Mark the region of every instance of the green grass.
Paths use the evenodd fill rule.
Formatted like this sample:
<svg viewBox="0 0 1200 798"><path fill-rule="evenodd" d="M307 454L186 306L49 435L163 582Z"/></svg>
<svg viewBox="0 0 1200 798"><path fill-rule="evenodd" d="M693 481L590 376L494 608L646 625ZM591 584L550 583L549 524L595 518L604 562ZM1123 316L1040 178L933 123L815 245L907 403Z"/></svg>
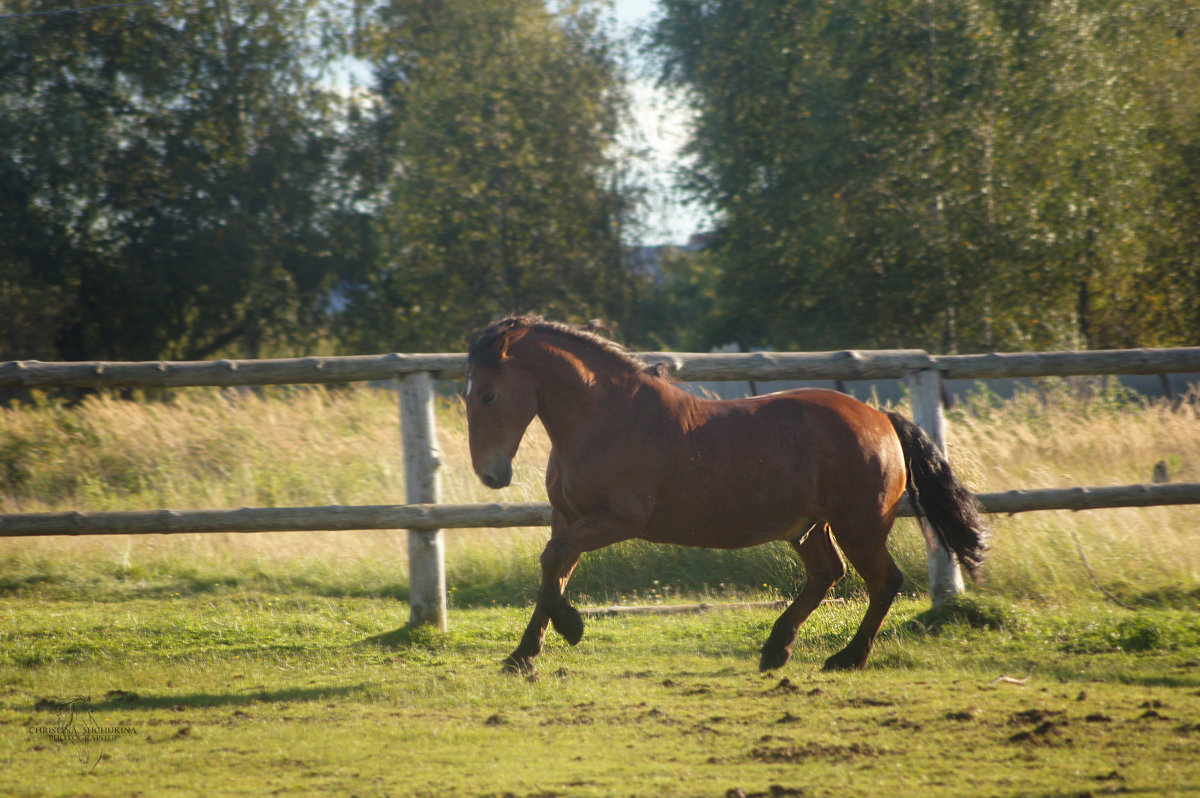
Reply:
<svg viewBox="0 0 1200 798"><path fill-rule="evenodd" d="M857 602L826 605L804 627L792 664L776 674L757 673L757 650L774 619L772 610L716 611L698 615L591 618L582 644L568 649L552 633L536 680L500 675L498 666L524 625L526 610L506 607L459 610L449 634L403 630L406 606L385 598L336 598L227 589L212 593L98 602L30 597L0 601L0 790L9 795L647 795L721 796L740 789L748 795L973 795L1185 794L1200 781L1200 638L1193 614L1175 610L1126 611L1102 605L1064 609L987 599L934 618L921 600L902 600L892 612L867 672L823 674L818 665L850 635L864 608ZM51 698L86 697L94 725L132 729L111 741L92 741L84 755L74 744L27 730L57 724ZM994 681L998 676L1026 677L1025 685Z"/></svg>

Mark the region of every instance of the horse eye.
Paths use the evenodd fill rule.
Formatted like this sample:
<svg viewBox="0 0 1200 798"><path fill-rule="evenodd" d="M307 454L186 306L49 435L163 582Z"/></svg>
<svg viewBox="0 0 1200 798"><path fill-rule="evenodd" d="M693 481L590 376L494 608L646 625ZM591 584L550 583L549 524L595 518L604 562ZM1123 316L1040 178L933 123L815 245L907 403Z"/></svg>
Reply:
<svg viewBox="0 0 1200 798"><path fill-rule="evenodd" d="M496 393L492 392L486 392L481 396L483 404L489 404L493 402L496 398Z"/></svg>

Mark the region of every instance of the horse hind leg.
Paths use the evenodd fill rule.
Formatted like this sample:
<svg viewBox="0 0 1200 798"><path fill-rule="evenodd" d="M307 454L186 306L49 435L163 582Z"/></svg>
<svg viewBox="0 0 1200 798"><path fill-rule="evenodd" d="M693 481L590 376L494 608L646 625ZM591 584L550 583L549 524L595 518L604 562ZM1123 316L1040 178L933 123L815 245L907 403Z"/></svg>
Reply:
<svg viewBox="0 0 1200 798"><path fill-rule="evenodd" d="M781 667L789 661L799 628L825 597L831 587L845 575L846 569L841 557L832 542L828 525L822 524L819 529L814 529L800 541L791 541L791 545L801 559L805 567L806 581L804 587L798 596L776 621L770 635L761 650L760 671L767 671Z"/></svg>
<svg viewBox="0 0 1200 798"><path fill-rule="evenodd" d="M844 649L828 658L824 665L824 670L851 670L864 668L879 629L903 582L903 574L887 550L886 539L891 525L867 524L848 528L837 526L833 527L841 549L865 581L869 597L868 608L855 635Z"/></svg>

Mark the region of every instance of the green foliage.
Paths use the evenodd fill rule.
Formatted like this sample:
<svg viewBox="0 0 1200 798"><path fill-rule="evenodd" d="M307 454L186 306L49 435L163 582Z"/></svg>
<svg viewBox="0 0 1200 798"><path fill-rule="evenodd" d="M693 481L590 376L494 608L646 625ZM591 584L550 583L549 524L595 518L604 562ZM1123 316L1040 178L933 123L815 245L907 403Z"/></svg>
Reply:
<svg viewBox="0 0 1200 798"><path fill-rule="evenodd" d="M329 164L337 145L333 124L334 99L314 78L330 56L310 30L328 21L317 0L207 0L193 4L141 6L87 14L57 14L4 21L0 32L0 240L0 358L39 356L50 359L200 359L237 344L253 356L263 338L305 340L323 313L328 289L337 267L333 251L340 224L336 199L329 190ZM39 0L15 0L2 6L8 12L35 12L48 6Z"/></svg>
<svg viewBox="0 0 1200 798"><path fill-rule="evenodd" d="M361 198L378 212L372 232L379 254L349 286L350 309L341 317L341 335L357 350L460 346L465 332L505 312L533 310L566 320L602 316L623 322L629 318L632 284L621 237L632 210L632 197L614 144L626 103L617 53L591 3L567 4L557 13L540 0L463 0L449 4L391 0L378 5L362 37L359 55L374 67L369 103L352 112L353 157Z"/></svg>
<svg viewBox="0 0 1200 798"><path fill-rule="evenodd" d="M1196 344L1200 322L1200 83L1200 9L1195 2L1099 3L747 0L666 0L646 46L669 88L688 97L697 121L685 172L689 196L710 206L720 224L705 253L667 253L653 274L629 262L639 200L634 156L617 143L629 110L624 45L606 24L604 2L357 0L202 0L4 19L0 34L0 359L188 359L325 349L348 351L458 348L466 331L502 313L531 310L567 320L611 319L626 340L660 348L705 349L714 344L806 348L919 346L941 351ZM43 0L2 0L0 12L16 15L61 9ZM333 90L349 65L371 72L367 87Z"/></svg>
<svg viewBox="0 0 1200 798"><path fill-rule="evenodd" d="M939 351L1196 343L1196 325L1185 331L1179 324L1193 317L1195 250L1183 229L1198 207L1190 174L1195 128L1198 11L1195 3L1058 3L804 2L793 0L700 3L665 0L649 47L661 60L663 81L690 94L697 112L689 187L720 219L715 254L722 275L719 340L802 348L918 346Z"/></svg>
<svg viewBox="0 0 1200 798"><path fill-rule="evenodd" d="M0 336L0 359L191 359L329 347L378 351L458 347L465 331L501 312L536 310L562 318L629 317L632 283L621 239L638 195L627 183L614 140L625 106L618 47L609 39L591 2L550 9L538 0L354 3L351 10L326 0L204 0L4 20L0 28ZM330 76L346 68L350 49L375 75L370 89L348 95L335 90ZM47 10L44 0L10 0L0 10L17 14Z"/></svg>
<svg viewBox="0 0 1200 798"><path fill-rule="evenodd" d="M1161 188L1156 194L1154 224L1160 232L1154 243L1149 268L1139 275L1137 291L1142 300L1153 303L1156 321L1163 327L1167 340L1194 341L1194 331L1200 327L1200 269L1196 253L1200 251L1200 101L1191 96L1187 105L1163 107L1159 112L1167 117L1156 130L1153 142L1162 159L1155 167L1154 179ZM1173 65L1163 78L1184 86L1192 82L1194 71L1187 71L1183 65Z"/></svg>
<svg viewBox="0 0 1200 798"><path fill-rule="evenodd" d="M704 250L689 250L663 246L657 250L651 274L646 275L635 301L635 309L631 322L619 332L628 340L643 349L666 351L705 351L714 339L713 316L717 308L720 273L711 252Z"/></svg>

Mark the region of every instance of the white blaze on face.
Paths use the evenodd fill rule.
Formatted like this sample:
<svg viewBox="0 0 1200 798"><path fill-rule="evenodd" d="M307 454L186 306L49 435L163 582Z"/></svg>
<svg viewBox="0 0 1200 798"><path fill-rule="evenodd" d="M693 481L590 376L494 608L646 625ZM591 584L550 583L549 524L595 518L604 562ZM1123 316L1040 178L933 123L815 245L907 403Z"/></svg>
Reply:
<svg viewBox="0 0 1200 798"><path fill-rule="evenodd" d="M471 373L468 369L465 390L465 395L468 399L470 397L472 390L472 382Z"/></svg>

